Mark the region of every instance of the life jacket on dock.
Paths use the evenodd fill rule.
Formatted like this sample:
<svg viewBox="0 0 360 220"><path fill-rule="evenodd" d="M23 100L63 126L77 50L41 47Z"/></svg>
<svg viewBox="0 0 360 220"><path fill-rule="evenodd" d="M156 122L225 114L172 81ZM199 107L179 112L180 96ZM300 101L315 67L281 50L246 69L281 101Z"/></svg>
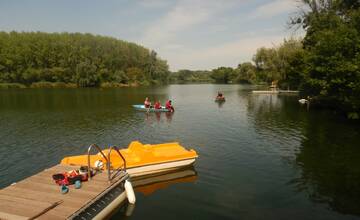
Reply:
<svg viewBox="0 0 360 220"><path fill-rule="evenodd" d="M52 177L56 184L60 185L70 185L75 184L76 181L87 181L88 179L88 175L86 174L78 174L80 173L76 170L70 170L72 171L56 174L55 173Z"/></svg>

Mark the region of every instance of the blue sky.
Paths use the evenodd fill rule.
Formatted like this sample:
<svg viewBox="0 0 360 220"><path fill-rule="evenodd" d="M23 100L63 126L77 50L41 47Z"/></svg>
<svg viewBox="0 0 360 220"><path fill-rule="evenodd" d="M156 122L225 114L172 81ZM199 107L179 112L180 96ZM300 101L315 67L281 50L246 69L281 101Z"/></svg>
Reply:
<svg viewBox="0 0 360 220"><path fill-rule="evenodd" d="M57 32L83 32L110 36L137 43L158 52L159 57L167 60L171 70L186 69L211 69L220 66L229 66L234 67L241 62L250 61L257 48L264 46L269 47L279 44L286 37L294 36L298 37L302 33L296 33L292 30L288 30L286 24L290 15L297 11L298 2L293 0L145 0L33 0L0 0L0 31L34 31Z"/></svg>

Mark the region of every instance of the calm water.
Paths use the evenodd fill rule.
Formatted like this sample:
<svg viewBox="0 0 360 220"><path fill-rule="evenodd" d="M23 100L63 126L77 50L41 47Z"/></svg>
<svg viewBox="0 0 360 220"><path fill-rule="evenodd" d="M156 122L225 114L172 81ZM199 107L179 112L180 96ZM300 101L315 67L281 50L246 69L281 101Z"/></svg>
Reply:
<svg viewBox="0 0 360 220"><path fill-rule="evenodd" d="M250 93L250 87L234 85L174 85L160 88L130 88L101 90L97 89L64 89L0 90L0 188L4 187L58 163L64 156L85 153L89 144L96 143L105 147L112 145L127 146L131 140L139 140L145 143L157 143L178 141L185 146L195 149L200 155L193 170L188 170L152 180L146 180L150 185L140 183L136 190L137 202L129 219L347 219L360 219L360 126L337 118L332 112L320 110L307 110L299 105L296 96L254 95ZM176 111L173 115L137 112L130 105L142 102L146 95L153 99L159 99L163 102L168 98L173 99ZM223 91L227 101L221 105L213 101L217 90ZM125 219L126 207L122 207L112 219Z"/></svg>

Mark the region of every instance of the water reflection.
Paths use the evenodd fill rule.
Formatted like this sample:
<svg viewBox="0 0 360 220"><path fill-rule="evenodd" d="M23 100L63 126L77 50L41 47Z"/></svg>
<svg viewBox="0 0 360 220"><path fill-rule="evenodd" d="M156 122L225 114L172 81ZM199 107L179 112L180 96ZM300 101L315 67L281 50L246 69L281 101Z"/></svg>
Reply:
<svg viewBox="0 0 360 220"><path fill-rule="evenodd" d="M325 204L332 210L342 214L360 216L360 162L359 158L360 152L360 129L359 125L351 125L346 121L332 117L331 112L313 110L309 112L297 103L296 100L289 96L267 95L253 95L248 98L248 111L249 117L253 119L253 125L262 138L268 141L267 148L271 142L277 143L270 150L266 149L267 153L280 153L284 161L289 164L295 164L294 170L298 171L299 175L289 180L290 185L297 192L305 195L312 202L321 204Z"/></svg>
<svg viewBox="0 0 360 220"><path fill-rule="evenodd" d="M297 99L292 96L286 96L270 94L250 94L247 100L248 101L247 106L248 112L247 110L248 117L252 120L256 130L261 134L266 135L266 137L281 138L284 142L282 143L288 143L285 139L291 142L294 141L296 145L299 145L298 141L302 136L302 128L304 123L304 119L306 118L308 113L302 109L297 102Z"/></svg>
<svg viewBox="0 0 360 220"><path fill-rule="evenodd" d="M292 182L298 192L305 192L310 200L317 203L323 203L328 204L331 209L340 213L360 216L360 162L359 158L360 152L359 144L360 130L358 126L353 129L346 132L337 132L337 130L329 129L329 126L336 126L339 131L348 127L340 122L336 124L328 123L317 123L317 119L312 117L305 128L306 138L302 142L300 151L296 155L296 163L301 170L301 174L299 178L294 179Z"/></svg>
<svg viewBox="0 0 360 220"><path fill-rule="evenodd" d="M221 107L222 109L223 104L224 106L225 101L215 101L220 109Z"/></svg>
<svg viewBox="0 0 360 220"><path fill-rule="evenodd" d="M171 123L174 112L145 112L145 121L149 123L150 124L156 121L157 122L159 123L162 122L162 118L164 118L166 122Z"/></svg>
<svg viewBox="0 0 360 220"><path fill-rule="evenodd" d="M174 112L165 112L165 114L167 122L171 123Z"/></svg>
<svg viewBox="0 0 360 220"><path fill-rule="evenodd" d="M0 90L0 188L36 173L59 162L65 156L79 154L83 154L88 145L96 143L102 146L114 145L127 146L132 140L139 140L145 143L162 143L172 141L178 141L197 150L200 156L196 164L197 170L201 176L194 184L169 184L164 187L164 181L143 186L141 191L137 191L137 206L124 206L120 219L131 214L131 219L265 219L310 219L356 219L359 215L359 205L360 166L355 157L359 155L360 137L360 128L335 119L332 113L313 109L307 110L298 104L298 98L281 95L255 95L251 93L252 87L233 85L174 85L166 87L110 89L106 90L90 89L64 90ZM145 97L163 102L168 99L172 99L176 108L175 113L146 114L135 110L131 105L142 103ZM213 101L217 91L222 91L227 99L220 109Z"/></svg>
<svg viewBox="0 0 360 220"><path fill-rule="evenodd" d="M157 191L157 190L164 189L174 184L179 183L183 183L194 182L197 178L197 174L194 168L190 166L190 168L175 171L175 172L162 173L153 175L149 175L142 177L138 177L132 178L132 183L134 187L135 192L139 192L146 196L149 196Z"/></svg>
<svg viewBox="0 0 360 220"><path fill-rule="evenodd" d="M192 165L191 167L170 172L161 173L137 177L132 177L131 181L134 188L135 192L140 193L145 196L149 196L153 195L156 191L168 188L172 185L180 183L191 183L196 181L197 177L197 173ZM112 216L112 219L124 219L131 216L135 210L135 205L127 203L120 206L116 214Z"/></svg>

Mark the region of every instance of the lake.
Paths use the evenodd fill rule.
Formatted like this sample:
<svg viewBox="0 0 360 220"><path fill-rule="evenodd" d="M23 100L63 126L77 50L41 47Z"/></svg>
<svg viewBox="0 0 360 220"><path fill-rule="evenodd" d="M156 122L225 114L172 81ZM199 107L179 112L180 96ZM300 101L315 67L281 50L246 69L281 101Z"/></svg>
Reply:
<svg viewBox="0 0 360 220"><path fill-rule="evenodd" d="M56 164L65 156L85 153L90 143L96 143L104 148L114 144L125 148L132 140L138 140L144 143L159 143L177 141L188 148L192 148L198 152L199 157L193 168L163 176L140 183L136 190L137 201L130 217L126 217L127 206L120 207L112 219L293 219L360 219L360 125L340 118L331 111L311 109L309 111L298 103L298 97L293 95L256 95L251 93L252 87L237 85L171 85L159 87L107 89L42 89L0 90L0 188L4 187ZM138 112L130 105L142 103L145 97L162 100L163 105L168 98L172 99L175 107L175 114ZM214 102L217 91L223 91L227 102L219 103Z"/></svg>

